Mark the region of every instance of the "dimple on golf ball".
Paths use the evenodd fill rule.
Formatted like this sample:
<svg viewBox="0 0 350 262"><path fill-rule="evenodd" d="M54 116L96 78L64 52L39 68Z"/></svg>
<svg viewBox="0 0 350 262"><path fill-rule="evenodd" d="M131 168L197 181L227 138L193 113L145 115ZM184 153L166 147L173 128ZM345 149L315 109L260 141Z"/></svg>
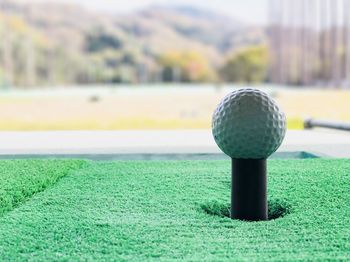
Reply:
<svg viewBox="0 0 350 262"><path fill-rule="evenodd" d="M285 115L282 110L278 107L274 100L265 93L259 90L250 88L235 90L226 96L218 105L213 115L212 124L212 132L215 140L220 149L226 154L232 158L239 159L264 159L268 157L277 150L283 140L286 130L286 120Z"/></svg>

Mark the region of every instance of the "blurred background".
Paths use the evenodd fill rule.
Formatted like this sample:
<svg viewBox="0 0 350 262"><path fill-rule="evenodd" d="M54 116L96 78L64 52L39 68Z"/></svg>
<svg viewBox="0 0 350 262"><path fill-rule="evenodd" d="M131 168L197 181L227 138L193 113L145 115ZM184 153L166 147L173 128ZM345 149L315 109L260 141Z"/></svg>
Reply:
<svg viewBox="0 0 350 262"><path fill-rule="evenodd" d="M239 87L251 86L263 89L274 97L286 112L289 129L303 129L303 119L313 117L350 122L350 0L220 0L214 1L186 0L89 0L0 0L0 130L89 130L210 128L212 112L219 101L225 94Z"/></svg>

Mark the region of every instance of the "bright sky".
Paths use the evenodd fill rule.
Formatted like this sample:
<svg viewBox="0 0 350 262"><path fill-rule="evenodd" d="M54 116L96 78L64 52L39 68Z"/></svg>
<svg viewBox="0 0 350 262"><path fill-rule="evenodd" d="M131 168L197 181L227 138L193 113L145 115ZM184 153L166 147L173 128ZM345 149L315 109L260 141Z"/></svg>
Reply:
<svg viewBox="0 0 350 262"><path fill-rule="evenodd" d="M130 12L154 5L182 5L199 7L203 7L214 11L218 11L224 14L245 22L257 24L266 23L267 19L267 12L268 0L46 0L45 2L53 1L74 3L82 5L90 9L118 13L126 13ZM34 0L37 1L44 1L42 0Z"/></svg>

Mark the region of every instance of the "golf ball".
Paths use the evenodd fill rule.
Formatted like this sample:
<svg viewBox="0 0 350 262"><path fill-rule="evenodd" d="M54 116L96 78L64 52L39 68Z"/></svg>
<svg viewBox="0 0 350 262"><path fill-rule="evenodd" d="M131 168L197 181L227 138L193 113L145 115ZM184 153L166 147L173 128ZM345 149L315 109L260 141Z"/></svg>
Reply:
<svg viewBox="0 0 350 262"><path fill-rule="evenodd" d="M212 132L215 140L220 149L226 154L232 158L239 159L264 159L268 157L277 150L283 140L286 130L286 120L285 115L277 105L274 100L265 93L259 90L250 88L237 90L227 95L218 105L213 115L212 124Z"/></svg>

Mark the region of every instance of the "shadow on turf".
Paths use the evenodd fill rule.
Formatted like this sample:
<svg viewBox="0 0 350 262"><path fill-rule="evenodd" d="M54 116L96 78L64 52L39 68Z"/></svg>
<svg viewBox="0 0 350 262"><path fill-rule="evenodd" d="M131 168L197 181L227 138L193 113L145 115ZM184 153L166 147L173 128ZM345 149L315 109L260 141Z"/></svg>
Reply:
<svg viewBox="0 0 350 262"><path fill-rule="evenodd" d="M273 199L268 201L268 220L272 220L284 217L285 216L290 213L290 206L284 201L276 199ZM221 203L214 201L213 201L206 204L201 205L201 209L206 213L209 215L221 217L230 217L230 205L228 204Z"/></svg>

